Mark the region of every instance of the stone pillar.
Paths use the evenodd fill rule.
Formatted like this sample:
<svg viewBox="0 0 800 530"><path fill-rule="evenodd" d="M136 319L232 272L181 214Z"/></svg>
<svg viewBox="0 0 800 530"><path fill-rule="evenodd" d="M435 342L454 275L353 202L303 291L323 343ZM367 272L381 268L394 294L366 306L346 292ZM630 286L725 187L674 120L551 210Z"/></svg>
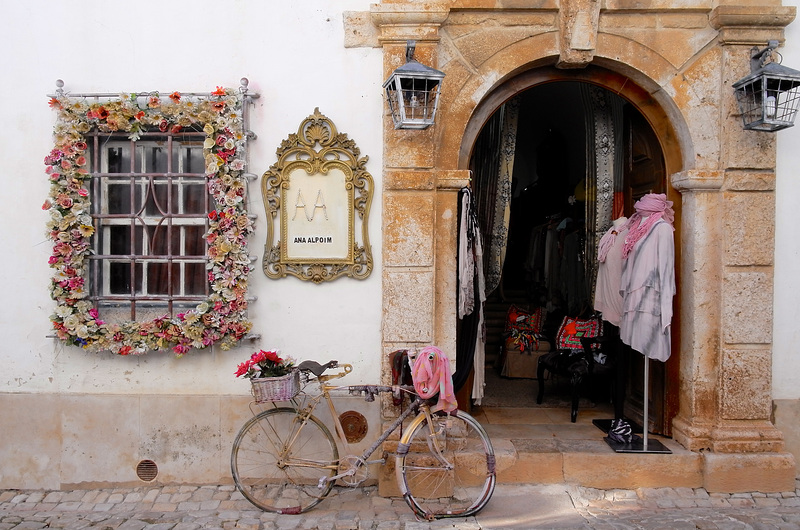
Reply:
<svg viewBox="0 0 800 530"><path fill-rule="evenodd" d="M672 176L673 185L683 193L682 273L681 408L672 430L676 439L691 450L704 451L705 487L710 491L785 491L794 489L794 458L784 450L782 435L771 422L772 315L773 297L775 135L743 130L731 85L749 73L750 48L765 46L769 39L781 39L784 27L794 18L794 8L720 5L712 12L711 23L718 31L722 55L721 74L720 153L719 169L688 171Z"/></svg>
<svg viewBox="0 0 800 530"><path fill-rule="evenodd" d="M467 172L436 168L436 124L424 130L395 130L386 104L384 120L383 226L384 242L382 263L383 289L383 343L385 352L404 347L414 347L436 344L454 361L455 357L457 191L467 183ZM416 40L415 59L436 69L437 63L438 29L448 15L447 9L434 1L418 4L374 4L371 8L372 21L379 29L378 42L384 49L384 79L405 62L407 40ZM390 370L384 369L384 377L388 377Z"/></svg>
<svg viewBox="0 0 800 530"><path fill-rule="evenodd" d="M677 265L681 271L678 289L681 294L679 311L681 316L680 353L680 391L679 414L673 421L673 438L691 451L709 450L716 415L720 318L720 274L721 250L719 245L721 228L720 215L721 210L720 195L723 179L722 171L696 171L679 172L671 177L672 186L682 194L681 225L681 261Z"/></svg>

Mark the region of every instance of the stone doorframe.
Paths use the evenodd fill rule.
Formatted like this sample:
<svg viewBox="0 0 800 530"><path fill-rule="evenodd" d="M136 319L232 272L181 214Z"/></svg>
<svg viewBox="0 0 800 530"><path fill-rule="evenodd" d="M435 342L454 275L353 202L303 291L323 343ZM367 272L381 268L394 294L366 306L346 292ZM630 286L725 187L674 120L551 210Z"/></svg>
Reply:
<svg viewBox="0 0 800 530"><path fill-rule="evenodd" d="M666 1L644 10L625 0L551 0L531 9L503 9L496 0L435 0L426 2L396 1L372 5L370 13L348 13L345 17L346 46L383 46L385 78L404 61L406 40L417 40L416 59L447 73L436 126L422 131L394 130L388 111L384 119L383 218L383 347L386 352L402 347L436 344L454 359L456 340L456 242L458 190L468 183L468 154L485 119L508 95L521 91L531 79L557 66L564 71L560 79L577 78L605 86L632 101L650 122L662 142L671 183L670 196L682 205L679 224L680 360L678 380L679 412L673 423L673 437L687 449L704 453L704 486L710 491L793 491L796 462L785 450L782 433L771 423L772 389L771 380L774 247L775 136L742 130L730 85L748 73L750 48L783 37L783 28L794 19L796 9L768 0L757 6L743 0L700 0L695 8L671 8Z"/></svg>

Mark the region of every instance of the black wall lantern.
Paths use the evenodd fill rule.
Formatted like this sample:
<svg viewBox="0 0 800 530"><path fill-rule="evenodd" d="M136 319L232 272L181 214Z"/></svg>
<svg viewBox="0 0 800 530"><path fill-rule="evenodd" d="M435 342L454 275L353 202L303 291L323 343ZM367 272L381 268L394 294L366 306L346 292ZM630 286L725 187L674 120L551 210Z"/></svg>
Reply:
<svg viewBox="0 0 800 530"><path fill-rule="evenodd" d="M779 44L777 40L771 40L764 50L753 49L751 56L751 74L733 84L740 112L742 117L744 129L772 132L793 126L800 102L800 72L783 66L772 61L772 53Z"/></svg>
<svg viewBox="0 0 800 530"><path fill-rule="evenodd" d="M444 73L424 65L414 60L415 41L408 41L406 51L406 63L395 70L389 78L383 85L396 129L425 129L434 123L439 101L441 83L445 75Z"/></svg>

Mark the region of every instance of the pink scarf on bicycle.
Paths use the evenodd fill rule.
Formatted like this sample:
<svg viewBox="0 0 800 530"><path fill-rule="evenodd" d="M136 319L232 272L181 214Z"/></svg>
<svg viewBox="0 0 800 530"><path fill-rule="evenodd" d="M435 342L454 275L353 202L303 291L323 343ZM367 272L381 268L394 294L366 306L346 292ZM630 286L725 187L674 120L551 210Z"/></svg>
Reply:
<svg viewBox="0 0 800 530"><path fill-rule="evenodd" d="M438 391L439 399L437 404L430 410L434 411L443 410L449 413L457 408L457 403L454 392L449 360L443 352L434 346L428 346L419 351L412 367L412 377L416 392L424 399L432 398Z"/></svg>
<svg viewBox="0 0 800 530"><path fill-rule="evenodd" d="M672 226L674 222L674 212L672 208L673 202L666 199L666 194L655 194L651 193L644 196L638 201L634 205L635 212L624 226L629 229L623 245L622 254L623 259L627 259L637 242L644 238L659 219L663 219ZM642 223L642 219L646 214L647 218Z"/></svg>

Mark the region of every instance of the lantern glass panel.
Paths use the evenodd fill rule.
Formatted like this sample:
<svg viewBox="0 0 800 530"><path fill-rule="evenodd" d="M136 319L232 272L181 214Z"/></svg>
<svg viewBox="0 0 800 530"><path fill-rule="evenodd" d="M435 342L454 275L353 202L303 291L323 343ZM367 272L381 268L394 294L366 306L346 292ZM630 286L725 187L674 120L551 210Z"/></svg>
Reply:
<svg viewBox="0 0 800 530"><path fill-rule="evenodd" d="M438 92L438 88L439 84L438 80L433 80L413 78L401 78L404 120L409 121L424 121L433 120L434 114L436 109L435 105Z"/></svg>

